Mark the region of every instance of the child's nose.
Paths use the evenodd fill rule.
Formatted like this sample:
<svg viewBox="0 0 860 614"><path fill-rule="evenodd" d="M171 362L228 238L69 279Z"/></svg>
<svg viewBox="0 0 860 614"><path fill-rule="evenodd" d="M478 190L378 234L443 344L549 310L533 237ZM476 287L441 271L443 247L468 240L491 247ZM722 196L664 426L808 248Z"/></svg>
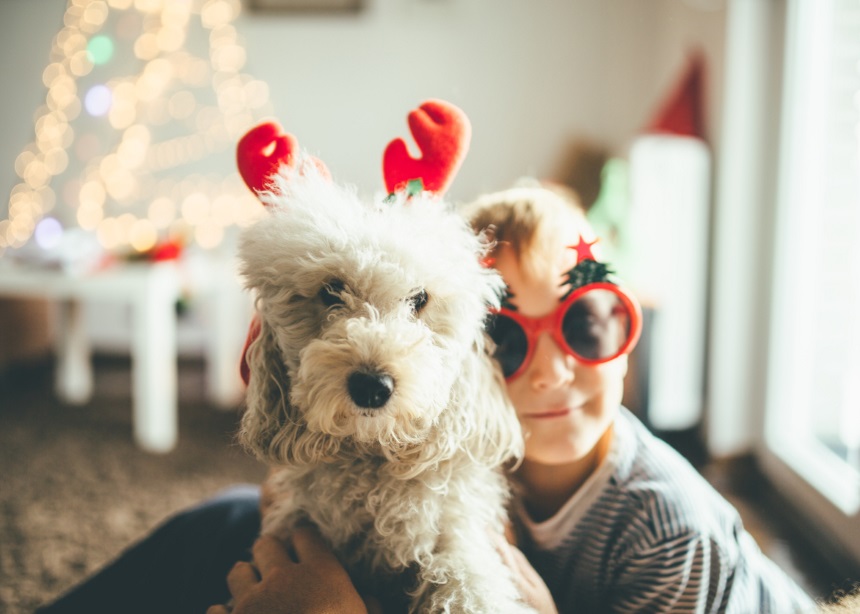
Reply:
<svg viewBox="0 0 860 614"><path fill-rule="evenodd" d="M574 374L575 358L563 350L556 342L548 332L543 332L538 337L532 361L528 368L527 376L533 389L538 390L544 390L556 388L568 385L574 380Z"/></svg>

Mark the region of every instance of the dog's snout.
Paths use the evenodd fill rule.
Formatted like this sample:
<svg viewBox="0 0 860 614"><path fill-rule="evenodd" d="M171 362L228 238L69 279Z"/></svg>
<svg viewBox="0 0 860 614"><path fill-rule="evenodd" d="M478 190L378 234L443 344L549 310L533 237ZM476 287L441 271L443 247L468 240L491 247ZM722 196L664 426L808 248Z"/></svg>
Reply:
<svg viewBox="0 0 860 614"><path fill-rule="evenodd" d="M375 409L382 407L387 403L394 389L394 382L392 376L382 373L372 373L357 371L351 374L348 379L348 391L355 404L362 408Z"/></svg>

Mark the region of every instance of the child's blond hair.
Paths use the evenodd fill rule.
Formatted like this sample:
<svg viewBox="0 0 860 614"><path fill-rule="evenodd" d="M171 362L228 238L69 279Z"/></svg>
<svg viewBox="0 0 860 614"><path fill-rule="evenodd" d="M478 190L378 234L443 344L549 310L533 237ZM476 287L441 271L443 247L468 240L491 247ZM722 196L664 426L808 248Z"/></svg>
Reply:
<svg viewBox="0 0 860 614"><path fill-rule="evenodd" d="M513 188L485 195L465 207L464 212L467 219L476 231L486 233L491 243L490 257L502 248L511 249L521 269L526 276L533 277L551 267L558 257L558 245L564 230L574 224L589 241L592 233L575 193L564 193L545 187L529 186Z"/></svg>

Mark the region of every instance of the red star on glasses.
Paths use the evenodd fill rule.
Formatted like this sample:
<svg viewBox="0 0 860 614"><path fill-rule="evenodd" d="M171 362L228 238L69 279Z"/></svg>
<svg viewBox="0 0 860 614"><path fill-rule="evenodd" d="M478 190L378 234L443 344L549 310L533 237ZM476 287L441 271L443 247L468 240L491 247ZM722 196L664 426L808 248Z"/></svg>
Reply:
<svg viewBox="0 0 860 614"><path fill-rule="evenodd" d="M566 246L570 249L576 250L577 256L577 264L584 260L596 260L592 252L591 247L599 241L599 238L590 243L586 242L582 236L580 235L578 244Z"/></svg>

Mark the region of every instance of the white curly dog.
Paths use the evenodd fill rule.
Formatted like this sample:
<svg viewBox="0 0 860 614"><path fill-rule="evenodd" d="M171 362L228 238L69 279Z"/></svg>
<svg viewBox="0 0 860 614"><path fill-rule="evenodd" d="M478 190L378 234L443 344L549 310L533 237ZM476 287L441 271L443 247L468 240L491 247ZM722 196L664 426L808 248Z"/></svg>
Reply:
<svg viewBox="0 0 860 614"><path fill-rule="evenodd" d="M299 522L311 520L361 588L385 592L407 584L410 612L503 613L532 612L521 600L511 575L493 544L491 532L502 533L508 489L499 467L522 453L522 436L515 414L504 395L502 382L485 349L484 322L488 307L497 304L504 285L499 276L480 262L487 246L454 210L429 191L402 190L368 201L331 182L322 164L299 151L293 138L269 123L248 134L239 149L239 167L270 213L243 233L240 245L241 270L256 298L257 320L246 356L250 375L240 440L260 458L277 467L266 487L276 490L276 500L264 519L263 532L285 538ZM441 101L430 101L408 118L427 164L444 164L450 153L433 153L433 136L421 130L445 130L450 115L463 112ZM389 173L396 174L397 161L388 160Z"/></svg>

